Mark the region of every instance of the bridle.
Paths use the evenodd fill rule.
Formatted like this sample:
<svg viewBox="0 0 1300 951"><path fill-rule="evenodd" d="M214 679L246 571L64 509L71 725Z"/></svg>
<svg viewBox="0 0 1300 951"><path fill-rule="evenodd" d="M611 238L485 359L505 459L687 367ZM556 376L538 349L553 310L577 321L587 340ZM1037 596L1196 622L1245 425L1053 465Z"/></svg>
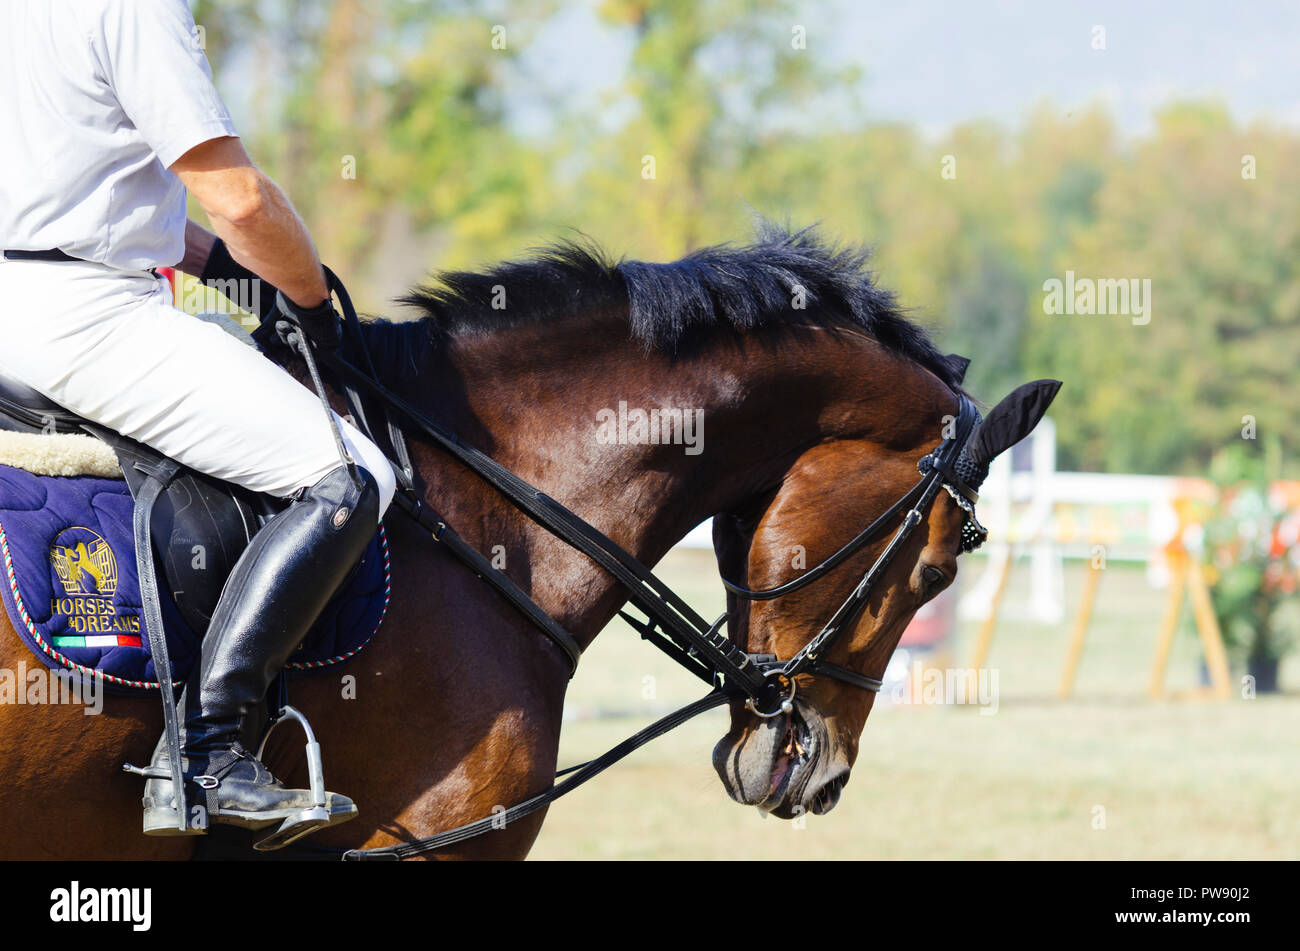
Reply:
<svg viewBox="0 0 1300 951"><path fill-rule="evenodd" d="M723 586L738 598L753 601L773 600L814 583L857 552L882 538L901 512L907 511L891 540L845 600L818 633L790 659L782 662L773 654L748 654L771 686L788 685L789 692L773 710L759 710L758 698L750 696L746 701L747 708L762 719L792 712L796 687L794 678L799 674L824 675L876 693L884 682L825 660L825 655L861 615L873 588L918 525L940 489L945 489L966 514L961 531L961 552L973 551L987 538L987 531L976 519L974 507L979 495L971 482L980 476L962 453L980 417L969 397L959 393L960 406L953 437L919 460L920 481L846 545L795 580L766 589L752 590L722 579Z"/></svg>
<svg viewBox="0 0 1300 951"><path fill-rule="evenodd" d="M299 850L353 860L406 858L445 847L494 829L541 809L651 740L707 710L740 699L760 718L792 712L798 674L824 675L870 691L880 691L883 682L824 659L844 631L856 622L875 584L914 531L942 487L965 512L961 551L974 550L988 534L973 513L984 473L964 451L981 417L971 401L961 392L954 433L918 462L920 481L846 545L798 578L766 590L751 590L723 580L728 592L748 600L772 600L814 583L856 553L884 537L901 514L902 520L888 544L820 632L789 660L744 651L722 632L727 612L710 625L647 567L593 526L480 451L468 445L379 383L355 309L342 283L327 270L331 289L339 297L344 323L344 348L316 351L301 332L291 344L303 358L326 409L329 403L315 362L319 357L341 389L357 426L382 447L361 395L367 395L386 436L398 488L393 503L514 607L566 655L572 677L581 653L576 640L508 577L464 539L426 503L417 487L403 425L410 427L475 473L522 513L612 575L627 590L627 603L647 615L644 621L620 609L619 614L643 637L714 688L708 695L664 717L596 759L556 773L571 776L542 793L492 816L416 841L383 848L342 850L300 845ZM292 325L283 321L273 329L283 340L292 341ZM355 355L361 367L344 358L343 353Z"/></svg>

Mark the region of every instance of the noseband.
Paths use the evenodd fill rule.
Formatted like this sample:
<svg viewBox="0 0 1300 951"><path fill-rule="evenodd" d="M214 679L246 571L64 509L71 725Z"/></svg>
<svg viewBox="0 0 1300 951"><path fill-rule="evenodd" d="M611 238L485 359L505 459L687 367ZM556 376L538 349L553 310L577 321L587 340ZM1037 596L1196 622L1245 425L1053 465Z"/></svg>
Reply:
<svg viewBox="0 0 1300 951"><path fill-rule="evenodd" d="M921 480L850 542L799 578L768 589L752 590L722 579L727 590L740 598L753 601L772 600L811 584L862 549L883 537L901 513L906 512L886 547L818 634L792 657L782 662L773 654L746 654L763 676L766 687L763 705L773 704L767 711L760 709L759 697L749 696L746 707L758 717L768 718L792 712L796 674L824 675L876 693L884 684L879 678L865 676L823 659L843 633L855 623L864 609L872 589L920 523L941 487L966 514L961 531L961 552L970 552L982 545L988 532L977 520L974 507L979 498L976 489L986 474L971 462L964 449L981 416L968 397L961 393L955 435L918 461Z"/></svg>

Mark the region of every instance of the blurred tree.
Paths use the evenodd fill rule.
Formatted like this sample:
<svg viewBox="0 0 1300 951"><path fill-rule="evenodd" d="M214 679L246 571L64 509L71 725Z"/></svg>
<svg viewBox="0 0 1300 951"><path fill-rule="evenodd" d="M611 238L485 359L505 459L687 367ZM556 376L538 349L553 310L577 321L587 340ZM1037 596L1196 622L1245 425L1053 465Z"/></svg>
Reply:
<svg viewBox="0 0 1300 951"><path fill-rule="evenodd" d="M323 3L281 2L196 5L196 16L209 18L209 55L216 69L242 70L243 64L255 63L259 72L253 104L270 112L255 124L250 151L283 183L310 226L324 260L356 277L361 301L377 297L364 278L384 257L412 257L407 273L414 279L435 262L434 247L445 247L444 264L468 263L511 252L545 190L544 162L507 131L504 89L517 46L510 41L552 8L548 0L518 0L493 6L448 0L332 0Z"/></svg>
<svg viewBox="0 0 1300 951"><path fill-rule="evenodd" d="M847 75L832 70L807 47L818 39L807 35L798 4L787 0L724 0L703 4L688 0L605 0L599 9L605 20L632 30L635 43L621 97L634 106L631 120L613 135L581 136L577 146L591 149L589 170L579 183L584 227L634 246L639 256L672 257L735 234L737 221L765 165L768 145L778 138L796 139L807 133L807 119L797 109Z"/></svg>
<svg viewBox="0 0 1300 951"><path fill-rule="evenodd" d="M944 348L972 358L964 383L969 391L992 404L1025 381L1021 355L1024 331L1027 324L1027 289L1010 256L1004 252L999 253L989 247L970 273L962 277L953 289L948 317L948 330L942 338Z"/></svg>
<svg viewBox="0 0 1300 951"><path fill-rule="evenodd" d="M1057 258L1059 277L1070 267L1079 277L1151 279L1151 323L1138 326L1125 317L1037 317L1052 326L1039 343L1042 363L1076 376L1086 394L1074 414L1075 427L1064 435L1071 455L1084 465L1126 471L1203 472L1214 452L1241 435L1245 417L1252 417L1260 436L1278 435L1291 457L1299 447L1286 402L1278 396L1294 387L1300 355L1300 223L1300 173L1295 162L1300 142L1261 127L1246 133L1235 129L1221 108L1180 104L1158 114L1156 136L1138 145L1131 159L1118 163L1096 194L1096 220L1076 232ZM1257 179L1242 178L1243 156L1256 153L1264 168Z"/></svg>

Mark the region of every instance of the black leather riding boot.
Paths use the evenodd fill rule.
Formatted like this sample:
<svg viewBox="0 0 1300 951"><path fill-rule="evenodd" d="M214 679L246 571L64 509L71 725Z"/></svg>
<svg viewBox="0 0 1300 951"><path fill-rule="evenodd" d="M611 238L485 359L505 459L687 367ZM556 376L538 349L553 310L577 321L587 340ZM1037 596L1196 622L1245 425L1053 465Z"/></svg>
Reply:
<svg viewBox="0 0 1300 951"><path fill-rule="evenodd" d="M203 642L198 669L191 674L180 701L182 764L190 810L203 805L208 820L256 829L291 818L312 806L311 791L284 788L239 740L241 721L265 696L270 685L364 551L378 527L379 490L368 470L356 467L363 483L360 488L342 465L305 490L259 530L236 563L224 587ZM200 834L205 827L179 829L170 779L158 778L168 762L165 742L160 740L152 761L144 798L144 832L153 835ZM357 808L347 797L328 793L329 821L305 827L302 834L355 817Z"/></svg>

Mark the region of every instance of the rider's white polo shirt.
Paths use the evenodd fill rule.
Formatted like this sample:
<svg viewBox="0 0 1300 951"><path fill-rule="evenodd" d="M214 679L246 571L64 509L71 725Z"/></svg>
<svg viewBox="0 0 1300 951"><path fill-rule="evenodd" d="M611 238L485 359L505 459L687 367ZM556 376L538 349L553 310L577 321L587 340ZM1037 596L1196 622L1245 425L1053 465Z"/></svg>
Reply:
<svg viewBox="0 0 1300 951"><path fill-rule="evenodd" d="M183 0L3 0L0 13L0 248L31 250L60 249L77 258L105 263L126 270L178 264L184 252L185 191L168 167L189 149L212 138L238 134L216 88L189 8Z"/></svg>
<svg viewBox="0 0 1300 951"><path fill-rule="evenodd" d="M193 18L183 0L0 0L0 250L62 250L80 261L0 261L0 373L27 384L69 409L153 447L192 468L261 492L286 497L341 464L324 411L316 395L234 336L174 308L169 286L148 269L180 262L184 251L185 190L166 167L198 143L236 133L196 39ZM395 490L393 471L378 448L354 427L340 420L345 442L354 458L372 472L381 489L381 516Z"/></svg>

